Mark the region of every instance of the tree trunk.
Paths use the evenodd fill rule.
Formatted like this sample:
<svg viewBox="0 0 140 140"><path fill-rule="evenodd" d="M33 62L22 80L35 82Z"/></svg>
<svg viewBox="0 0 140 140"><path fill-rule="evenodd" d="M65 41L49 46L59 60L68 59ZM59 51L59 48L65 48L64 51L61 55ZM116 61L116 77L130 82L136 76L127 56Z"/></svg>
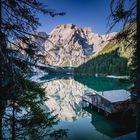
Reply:
<svg viewBox="0 0 140 140"><path fill-rule="evenodd" d="M0 140L3 140L3 136L2 125L2 120L3 112L3 108L2 101L0 101Z"/></svg>
<svg viewBox="0 0 140 140"><path fill-rule="evenodd" d="M137 69L136 73L137 71L136 84L136 90L137 96L136 111L137 115L136 122L136 126L137 140L140 140L140 1L138 0L137 1L137 49L136 47L137 54L136 59L137 57Z"/></svg>
<svg viewBox="0 0 140 140"><path fill-rule="evenodd" d="M2 123L3 109L3 105L2 101L3 103L1 96L3 95L0 95L0 140L3 140L3 134L2 127ZM2 38L1 26L2 16L2 10L1 6L2 8L1 4L2 6L1 0L0 1L0 41L1 39L0 44L0 48L2 45L1 41L2 42L1 38ZM1 88L0 87L0 89L1 89Z"/></svg>
<svg viewBox="0 0 140 140"><path fill-rule="evenodd" d="M15 103L13 103L12 118L12 140L15 140L16 139L16 135L15 124Z"/></svg>

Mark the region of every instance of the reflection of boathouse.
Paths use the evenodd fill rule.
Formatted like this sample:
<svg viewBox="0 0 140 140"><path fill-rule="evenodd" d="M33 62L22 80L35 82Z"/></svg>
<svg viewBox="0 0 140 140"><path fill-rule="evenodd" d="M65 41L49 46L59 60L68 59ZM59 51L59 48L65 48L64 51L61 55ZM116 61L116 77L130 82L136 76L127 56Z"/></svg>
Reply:
<svg viewBox="0 0 140 140"><path fill-rule="evenodd" d="M128 121L125 121L121 119L112 118L108 118L97 112L89 108L84 108L84 110L85 110L91 114L91 124L95 127L98 132L102 133L103 139L104 140L104 136L107 136L111 138L112 140L112 138L116 138L116 140L119 139L117 140L123 139L123 135L126 135L127 134L135 131L135 119L130 117L129 120L129 124ZM122 139L121 137L122 135Z"/></svg>
<svg viewBox="0 0 140 140"><path fill-rule="evenodd" d="M100 110L104 111L107 115L110 114L118 112L120 112L128 107L128 101L130 98L130 93L128 91L121 89L122 90L117 90L105 91L99 92L95 91L91 92L86 92L83 96L82 98L83 102L83 106L93 106L98 108L98 112Z"/></svg>

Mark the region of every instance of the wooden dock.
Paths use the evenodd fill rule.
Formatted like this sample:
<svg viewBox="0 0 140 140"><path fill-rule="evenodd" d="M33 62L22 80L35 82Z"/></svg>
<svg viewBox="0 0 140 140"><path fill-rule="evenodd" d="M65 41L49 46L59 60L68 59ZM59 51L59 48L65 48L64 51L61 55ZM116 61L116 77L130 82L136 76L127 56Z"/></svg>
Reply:
<svg viewBox="0 0 140 140"><path fill-rule="evenodd" d="M98 109L98 113L101 110L105 112L106 115L113 114L113 113L120 112L128 107L128 101L130 98L130 93L127 91L122 89L120 90L103 91L99 92L95 91L83 93L85 94L82 96L82 100L83 106L84 107L90 106L91 108L96 107Z"/></svg>

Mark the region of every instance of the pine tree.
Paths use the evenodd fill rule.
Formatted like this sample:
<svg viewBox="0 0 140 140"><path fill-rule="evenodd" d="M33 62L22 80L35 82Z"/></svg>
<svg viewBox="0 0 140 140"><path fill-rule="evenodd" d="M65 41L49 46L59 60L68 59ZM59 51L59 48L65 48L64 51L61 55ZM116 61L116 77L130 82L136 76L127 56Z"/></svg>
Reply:
<svg viewBox="0 0 140 140"><path fill-rule="evenodd" d="M134 100L136 107L136 127L137 139L139 140L140 138L140 84L139 86L140 80L140 50L139 36L140 32L139 29L140 25L139 19L140 15L140 4L138 0L131 1L125 0L112 0L111 3L110 7L111 9L111 14L110 16L111 20L110 29L112 29L118 22L122 22L123 24L123 32L120 33L117 37L118 40L125 40L128 42L128 46L133 46L133 55L131 59L130 66L130 71L131 75L130 75L132 83L131 91L132 95L132 99ZM136 23L137 20L137 28L133 28L133 27ZM130 35L131 37L131 41L129 41Z"/></svg>
<svg viewBox="0 0 140 140"><path fill-rule="evenodd" d="M63 136L65 133L65 131L51 131L51 127L57 122L56 116L52 117L50 113L44 111L40 105L42 101L38 99L42 96L43 101L44 96L42 89L35 84L26 79L26 70L31 67L27 60L17 59L13 53L13 47L16 55L21 53L23 50L27 55L27 56L34 59L34 51L37 46L33 43L30 43L30 36L39 37L35 34L34 34L38 26L40 25L39 20L36 15L38 13L45 14L49 15L53 17L57 15L64 15L64 13L57 13L52 10L47 9L46 6L37 0L0 0L0 66L1 64L0 71L0 130L0 139L3 140L8 135L5 135L5 129L9 129L8 137L13 140L17 139L21 137L23 132L29 132L28 135L34 139L42 138L44 135L57 136ZM21 42L27 44L25 48L19 44L15 44L15 40L21 41ZM44 134L38 132L46 126L47 131L43 131ZM24 115L23 110L26 110L25 117ZM22 127L22 131L21 130L17 127ZM21 115L21 118L18 116ZM40 116L41 118L36 117Z"/></svg>

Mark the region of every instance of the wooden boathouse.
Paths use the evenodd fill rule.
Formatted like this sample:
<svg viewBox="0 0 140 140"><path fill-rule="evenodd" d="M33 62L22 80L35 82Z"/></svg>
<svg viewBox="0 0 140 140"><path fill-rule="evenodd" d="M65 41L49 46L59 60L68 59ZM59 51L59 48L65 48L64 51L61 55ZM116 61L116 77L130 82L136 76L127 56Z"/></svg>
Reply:
<svg viewBox="0 0 140 140"><path fill-rule="evenodd" d="M98 91L100 92L95 91L89 92L85 92L83 96L82 95L83 107L91 106L92 107L96 107L98 109L98 113L101 110L105 112L106 115L112 114L123 111L125 109L128 107L128 101L130 98L130 93L127 91L123 89L119 90L115 90L105 91Z"/></svg>

